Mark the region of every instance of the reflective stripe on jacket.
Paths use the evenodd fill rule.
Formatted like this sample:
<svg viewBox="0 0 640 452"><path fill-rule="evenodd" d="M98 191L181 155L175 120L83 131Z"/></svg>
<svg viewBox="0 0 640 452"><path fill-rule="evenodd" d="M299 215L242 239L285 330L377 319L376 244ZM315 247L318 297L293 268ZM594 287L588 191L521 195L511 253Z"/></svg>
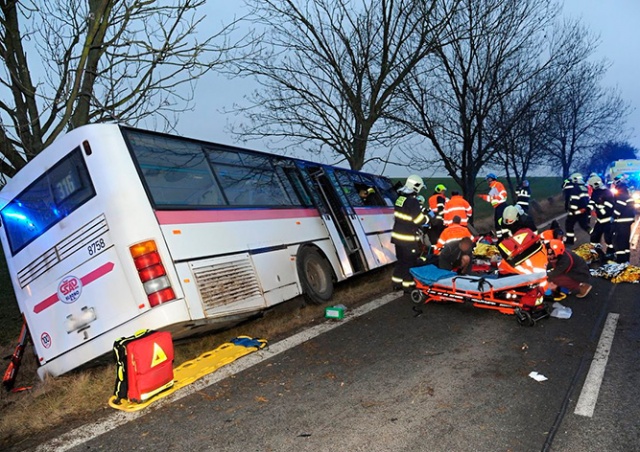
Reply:
<svg viewBox="0 0 640 452"><path fill-rule="evenodd" d="M467 237L473 238L473 236L467 227L463 226L459 224L454 223L445 228L442 232L434 248L434 254L439 254L444 245L449 242Z"/></svg>
<svg viewBox="0 0 640 452"><path fill-rule="evenodd" d="M420 240L419 230L424 223L428 221L427 217L422 213L422 209L415 195L400 195L396 201L394 211L394 223L392 233L392 243L407 243L416 242Z"/></svg>
<svg viewBox="0 0 640 452"><path fill-rule="evenodd" d="M460 225L466 226L472 214L472 209L469 203L460 195L455 195L448 201L447 201L444 207L443 217L444 223L447 226L451 224L454 216L459 216L461 220Z"/></svg>

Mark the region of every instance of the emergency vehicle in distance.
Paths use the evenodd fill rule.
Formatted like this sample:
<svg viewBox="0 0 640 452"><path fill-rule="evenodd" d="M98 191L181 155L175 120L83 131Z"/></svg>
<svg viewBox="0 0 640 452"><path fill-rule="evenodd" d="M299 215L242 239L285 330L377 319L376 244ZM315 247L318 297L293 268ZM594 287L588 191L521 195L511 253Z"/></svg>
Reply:
<svg viewBox="0 0 640 452"><path fill-rule="evenodd" d="M234 324L274 305L302 294L319 304L331 299L333 283L396 261L390 241L396 195L389 178L286 157L111 124L82 126L64 135L35 157L0 191L0 237L17 301L28 326L39 363L38 376L60 375L111 351L114 341L142 329L169 330L176 338Z"/></svg>
<svg viewBox="0 0 640 452"><path fill-rule="evenodd" d="M625 181L629 191L634 200L634 204L637 211L640 211L640 160L636 159L626 159L612 162L608 167L605 173L605 183L614 190L613 185L614 180L618 177L622 177Z"/></svg>

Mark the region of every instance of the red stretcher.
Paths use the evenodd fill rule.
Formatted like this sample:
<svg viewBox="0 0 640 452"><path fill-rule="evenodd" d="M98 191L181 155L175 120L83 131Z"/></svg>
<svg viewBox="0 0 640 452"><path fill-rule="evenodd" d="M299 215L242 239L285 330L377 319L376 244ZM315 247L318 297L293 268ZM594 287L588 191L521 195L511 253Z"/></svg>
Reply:
<svg viewBox="0 0 640 452"><path fill-rule="evenodd" d="M550 316L551 309L544 300L544 286L546 282L546 273L520 274L494 278L486 276L462 276L450 271L442 270L432 264L421 267L412 268L411 271L417 286L411 293L411 298L414 303L419 304L433 302L446 302L469 303L478 308L494 310L506 314L514 315L519 324L525 326L533 326L537 321Z"/></svg>

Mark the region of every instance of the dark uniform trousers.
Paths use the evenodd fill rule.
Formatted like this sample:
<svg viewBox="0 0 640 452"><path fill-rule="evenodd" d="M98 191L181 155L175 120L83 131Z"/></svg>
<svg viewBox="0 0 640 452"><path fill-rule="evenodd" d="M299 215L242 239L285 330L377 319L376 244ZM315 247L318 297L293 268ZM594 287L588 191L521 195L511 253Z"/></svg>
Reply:
<svg viewBox="0 0 640 452"><path fill-rule="evenodd" d="M580 214L568 215L565 222L565 243L572 246L575 242L575 225L578 224L585 232L589 233L591 232L590 225L590 218L589 213L582 213Z"/></svg>
<svg viewBox="0 0 640 452"><path fill-rule="evenodd" d="M613 246L615 250L616 262L619 263L625 263L630 261L630 243L632 222L615 222L614 227Z"/></svg>
<svg viewBox="0 0 640 452"><path fill-rule="evenodd" d="M393 272L393 281L397 284L402 279L402 289L411 289L416 284L410 272L410 268L419 266L419 259L420 255L419 242L413 243L395 243L396 256L397 260Z"/></svg>

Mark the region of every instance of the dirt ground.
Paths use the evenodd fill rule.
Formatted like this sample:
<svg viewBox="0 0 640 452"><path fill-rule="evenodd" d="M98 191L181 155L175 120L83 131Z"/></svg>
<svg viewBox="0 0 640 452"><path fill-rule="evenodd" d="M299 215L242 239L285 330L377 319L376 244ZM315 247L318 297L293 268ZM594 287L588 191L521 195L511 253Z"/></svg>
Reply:
<svg viewBox="0 0 640 452"><path fill-rule="evenodd" d="M0 449L11 448L15 450L27 449L87 422L97 420L113 412L106 402L112 393L114 380L114 367L110 357L88 369L84 369L58 378L40 382L36 376L36 361L32 349L27 349L16 386L33 387L27 391L16 393L0 392ZM271 342L275 342L309 326L324 321L324 306L309 305L300 297L274 307L258 318L229 330L215 333L202 337L176 343L176 365L214 348L233 337L240 335L266 338ZM350 310L391 290L390 278L392 270L390 266L354 278L338 285L330 305L344 304ZM548 221L563 213L562 201L557 197L532 206L532 213L539 227ZM638 234L635 234L632 245L632 264L639 265ZM475 228L482 232L489 230L492 224L492 218L476 220ZM4 357L12 353L12 347L3 347L0 351ZM579 233L578 242L587 240L585 233ZM48 416L33 416L34 412L38 413L47 412Z"/></svg>

